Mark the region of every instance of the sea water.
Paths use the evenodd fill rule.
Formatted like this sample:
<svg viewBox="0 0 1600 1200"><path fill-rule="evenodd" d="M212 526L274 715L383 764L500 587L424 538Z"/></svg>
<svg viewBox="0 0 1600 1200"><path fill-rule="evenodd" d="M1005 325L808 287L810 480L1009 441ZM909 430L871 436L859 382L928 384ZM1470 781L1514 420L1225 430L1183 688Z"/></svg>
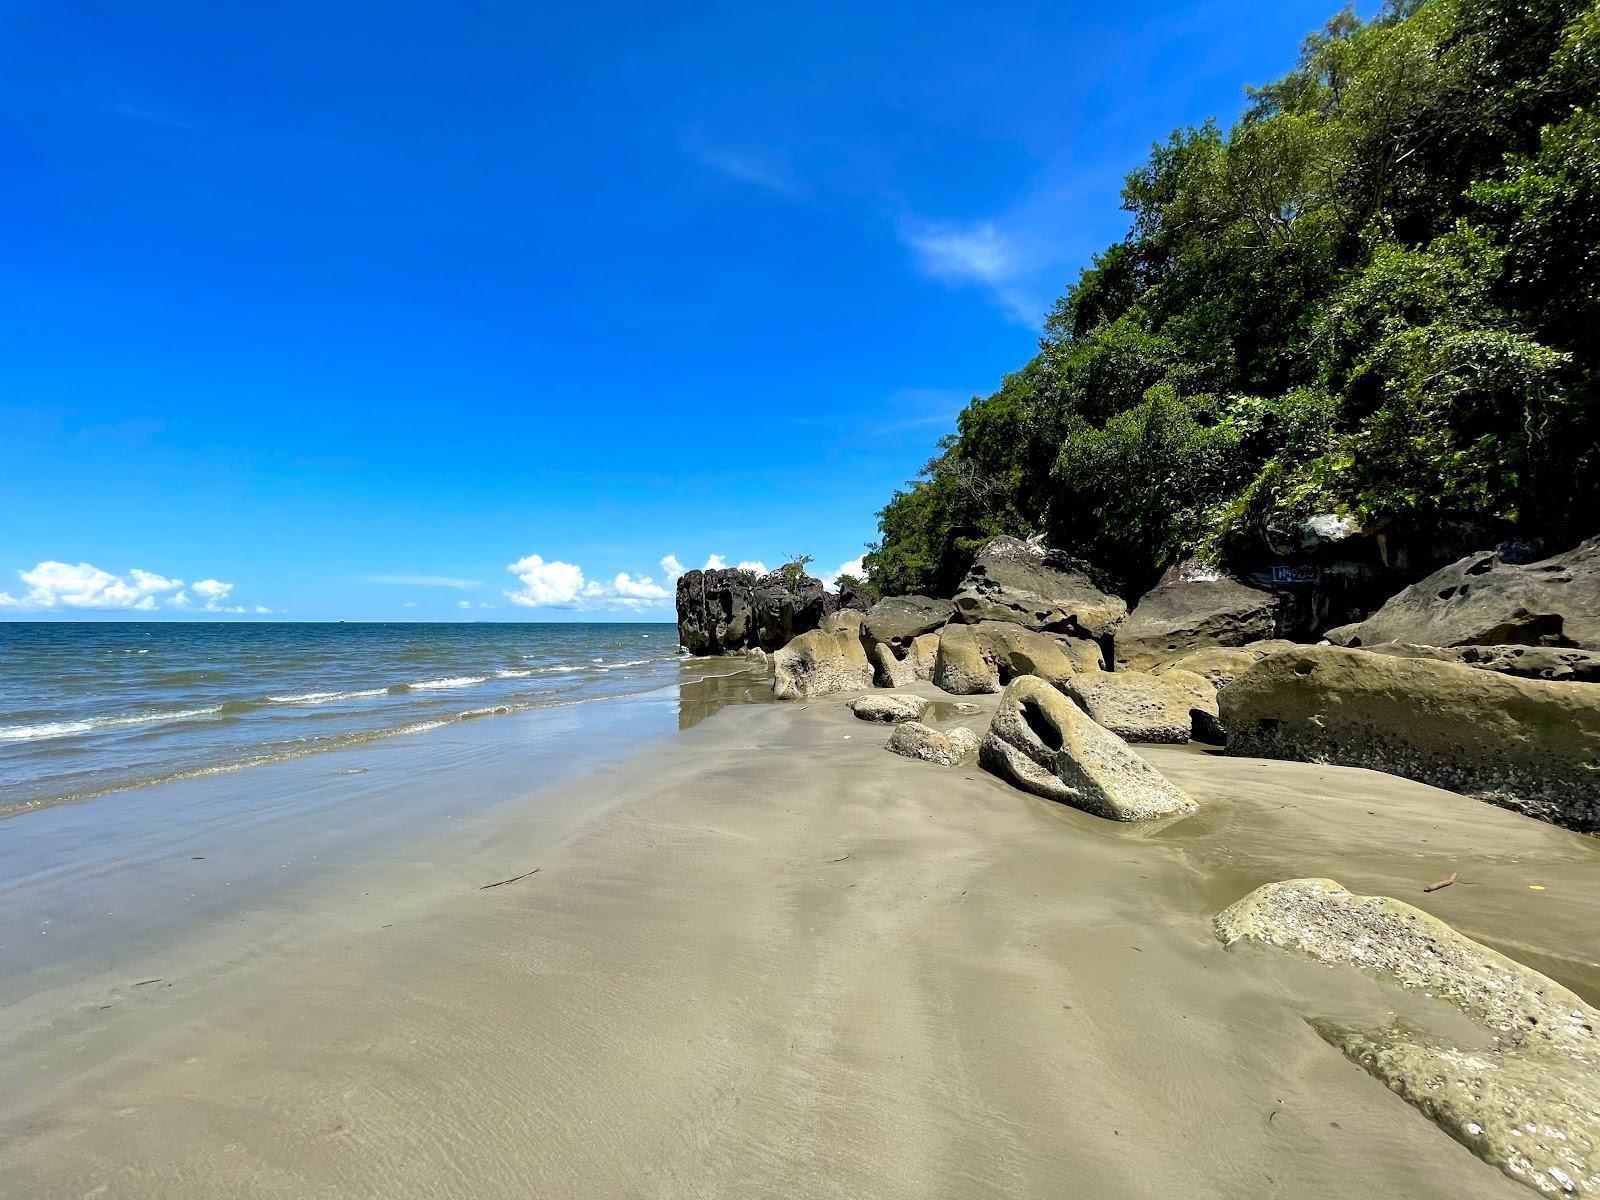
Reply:
<svg viewBox="0 0 1600 1200"><path fill-rule="evenodd" d="M262 623L0 622L0 815L153 783L241 769L404 734L420 734L461 721L645 693L677 684L683 675L674 625L631 623Z"/></svg>

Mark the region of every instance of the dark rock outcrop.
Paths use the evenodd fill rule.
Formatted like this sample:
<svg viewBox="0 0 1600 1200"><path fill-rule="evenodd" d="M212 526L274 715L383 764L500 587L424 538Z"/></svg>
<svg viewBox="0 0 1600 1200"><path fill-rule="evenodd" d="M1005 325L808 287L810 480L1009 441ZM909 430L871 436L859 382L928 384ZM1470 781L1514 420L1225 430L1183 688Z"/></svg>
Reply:
<svg viewBox="0 0 1600 1200"><path fill-rule="evenodd" d="M780 649L798 635L818 628L837 605L837 598L827 592L820 580L804 573L797 564L791 564L756 579L752 586L752 605L756 646L769 651Z"/></svg>
<svg viewBox="0 0 1600 1200"><path fill-rule="evenodd" d="M1394 642L1443 647L1508 644L1600 650L1600 537L1595 537L1566 553L1522 565L1498 551L1470 555L1441 569L1395 595L1367 619L1327 631L1327 639L1338 645L1355 646Z"/></svg>
<svg viewBox="0 0 1600 1200"><path fill-rule="evenodd" d="M849 609L865 613L872 607L873 601L872 597L859 583L848 580L841 580L838 586L837 597L837 607L842 610Z"/></svg>
<svg viewBox="0 0 1600 1200"><path fill-rule="evenodd" d="M1220 718L1227 731L1226 753L1373 768L1474 796L1580 832L1600 832L1600 694L1594 685L1523 679L1452 663L1404 658L1330 646L1305 646L1268 656L1228 684L1218 695Z"/></svg>
<svg viewBox="0 0 1600 1200"><path fill-rule="evenodd" d="M755 577L749 572L731 568L704 571L691 569L678 579L676 597L679 642L691 655L712 655L736 653L755 645L754 594Z"/></svg>
<svg viewBox="0 0 1600 1200"><path fill-rule="evenodd" d="M796 570L790 574L781 569L761 577L737 568L689 571L678 579L676 601L680 642L691 655L735 654L748 649L761 649L770 652L782 648L798 635L818 628L837 606L837 598L826 591L819 580Z"/></svg>
<svg viewBox="0 0 1600 1200"><path fill-rule="evenodd" d="M1115 635L1118 664L1145 671L1159 662L1198 649L1214 647L1236 647L1274 637L1278 597L1227 577L1204 574L1192 568L1179 567L1169 571L1152 590L1144 595Z"/></svg>
<svg viewBox="0 0 1600 1200"><path fill-rule="evenodd" d="M1113 635L1127 616L1126 602L1098 584L1085 564L1035 542L1000 536L987 545L963 579L954 599L959 619L964 622L997 621L1013 623L1032 630L1064 633L1100 641Z"/></svg>

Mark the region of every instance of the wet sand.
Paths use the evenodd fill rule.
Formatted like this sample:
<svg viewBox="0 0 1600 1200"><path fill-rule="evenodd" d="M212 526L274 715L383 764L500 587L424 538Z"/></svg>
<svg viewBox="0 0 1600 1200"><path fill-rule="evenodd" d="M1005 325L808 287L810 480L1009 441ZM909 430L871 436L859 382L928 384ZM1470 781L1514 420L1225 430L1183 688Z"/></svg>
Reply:
<svg viewBox="0 0 1600 1200"><path fill-rule="evenodd" d="M729 707L627 760L484 809L344 872L235 914L202 916L98 963L88 951L0 1009L0 1196L544 1197L1435 1196L1525 1196L1531 1193L1471 1155L1313 1033L1308 1016L1373 1023L1422 1001L1372 979L1248 947L1224 950L1210 934L1210 916L1262 881L1315 874L1407 900L1600 1001L1600 842L1460 797L1369 771L1221 758L1196 748L1150 748L1147 756L1205 806L1199 815L1155 830L1123 827L1022 794L972 768L950 770L886 754L887 728L854 720L840 696L803 704ZM1421 887L1454 871L1457 885L1425 896ZM498 888L479 888L535 867L539 873Z"/></svg>

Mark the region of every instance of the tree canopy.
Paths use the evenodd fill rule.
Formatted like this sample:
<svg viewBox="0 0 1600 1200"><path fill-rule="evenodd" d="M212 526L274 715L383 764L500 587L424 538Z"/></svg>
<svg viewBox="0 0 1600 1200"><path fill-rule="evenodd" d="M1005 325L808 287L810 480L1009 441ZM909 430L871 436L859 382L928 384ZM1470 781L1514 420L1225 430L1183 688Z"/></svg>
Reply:
<svg viewBox="0 0 1600 1200"><path fill-rule="evenodd" d="M1225 564L1250 556L1266 530L1317 512L1349 513L1367 527L1424 530L1443 519L1473 521L1489 531L1575 540L1600 526L1600 110L1600 4L1566 0L1394 0L1370 22L1346 10L1305 41L1295 70L1249 93L1246 111L1226 134L1213 122L1176 131L1124 183L1129 234L1097 255L1049 314L1036 356L987 397L972 400L921 475L888 500L866 566L883 592L950 592L980 545L994 534L1034 535L1098 563L1138 590L1176 559L1196 555Z"/></svg>

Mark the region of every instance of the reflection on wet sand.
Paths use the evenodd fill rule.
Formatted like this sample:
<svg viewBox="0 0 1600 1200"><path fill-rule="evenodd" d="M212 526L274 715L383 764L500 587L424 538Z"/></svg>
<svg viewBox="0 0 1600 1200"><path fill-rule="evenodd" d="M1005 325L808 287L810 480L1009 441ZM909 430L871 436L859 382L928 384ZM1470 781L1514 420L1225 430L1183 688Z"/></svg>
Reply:
<svg viewBox="0 0 1600 1200"><path fill-rule="evenodd" d="M766 662L741 655L681 660L679 687L679 731L688 730L723 708L738 704L773 702L772 671Z"/></svg>

